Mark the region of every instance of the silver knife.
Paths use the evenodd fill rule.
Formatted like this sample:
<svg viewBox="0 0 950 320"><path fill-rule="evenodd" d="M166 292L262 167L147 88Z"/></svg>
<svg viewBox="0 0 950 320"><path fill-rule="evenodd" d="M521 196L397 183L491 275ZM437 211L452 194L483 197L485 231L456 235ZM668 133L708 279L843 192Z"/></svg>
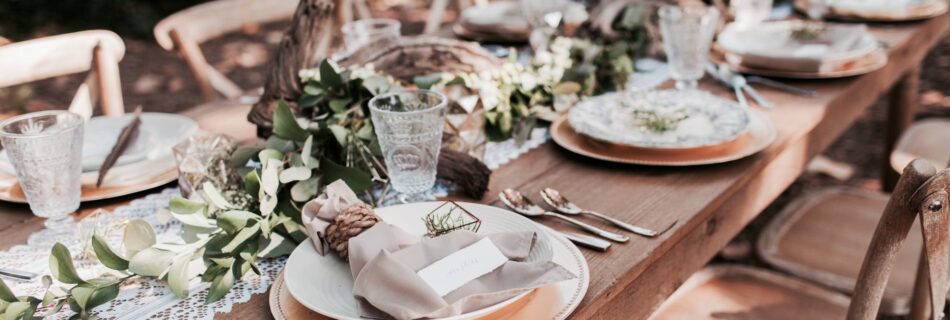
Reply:
<svg viewBox="0 0 950 320"><path fill-rule="evenodd" d="M592 249L600 251L606 251L611 245L611 243L607 241L602 239L574 233L556 231L561 235L578 245Z"/></svg>
<svg viewBox="0 0 950 320"><path fill-rule="evenodd" d="M24 280L29 281L36 278L40 275L35 273L24 271L14 270L10 269L0 268L0 276L4 276L20 280Z"/></svg>
<svg viewBox="0 0 950 320"><path fill-rule="evenodd" d="M746 78L747 82L760 84L774 88L779 90L798 95L810 97L817 95L817 91L798 87L790 85L780 82L766 78L758 76L748 76Z"/></svg>

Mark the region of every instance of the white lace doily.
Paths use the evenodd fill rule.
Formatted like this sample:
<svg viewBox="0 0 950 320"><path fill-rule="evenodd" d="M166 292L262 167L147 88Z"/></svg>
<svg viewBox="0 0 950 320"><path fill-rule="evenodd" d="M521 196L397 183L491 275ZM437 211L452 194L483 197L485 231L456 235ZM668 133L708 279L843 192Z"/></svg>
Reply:
<svg viewBox="0 0 950 320"><path fill-rule="evenodd" d="M190 295L187 299L177 299L163 281L145 280L132 281L122 287L116 299L93 310L95 315L102 319L143 319L147 318L176 319L212 319L215 313L228 313L235 304L245 303L255 294L265 293L284 266L286 258L258 260L262 275L250 272L238 282L224 298L212 304L205 303L208 285L195 279L191 284ZM164 224L157 220L155 213L158 209L167 207L169 200L180 194L176 188L169 188L141 199L134 200L130 204L100 215L98 219L113 222L139 218L148 221L155 229L159 242L179 240L180 223L173 221ZM44 229L29 237L27 244L15 246L8 251L0 252L0 267L48 275L48 258L50 249L55 242L62 242L71 236ZM535 128L527 141L520 145L510 141L487 144L484 162L493 170L547 141L549 137L547 128ZM668 79L668 70L665 64L654 60L651 70L634 74L630 82L631 87L651 88ZM102 274L107 270L93 260L81 259L82 247L78 240L71 243L65 243L74 257L77 270L82 278L91 278ZM39 278L31 282L4 279L16 295L40 296L45 292ZM121 232L106 233L106 241L114 248L121 248ZM67 308L48 319L65 319L73 314ZM434 190L435 196L445 192L445 187ZM39 310L37 315L44 314L46 310Z"/></svg>

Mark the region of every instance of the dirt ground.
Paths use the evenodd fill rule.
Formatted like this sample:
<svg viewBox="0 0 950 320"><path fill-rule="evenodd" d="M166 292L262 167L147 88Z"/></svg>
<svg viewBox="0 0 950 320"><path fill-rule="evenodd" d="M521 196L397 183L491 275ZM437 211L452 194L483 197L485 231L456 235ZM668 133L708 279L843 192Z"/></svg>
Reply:
<svg viewBox="0 0 950 320"><path fill-rule="evenodd" d="M846 181L839 181L821 174L805 173L735 239L736 249L753 243L763 226L792 199L806 192L829 186L850 186L875 191L880 190L881 163L886 158L882 148L885 111L884 103L880 101L823 153L831 159L849 164L856 169L855 175ZM164 51L153 41L126 39L127 53L119 65L127 110L141 104L146 111L177 112L199 104L201 96L183 60L173 53ZM275 24L248 28L203 44L201 48L211 63L243 88L249 90L262 86L266 66L286 24ZM7 111L20 112L54 108L65 108L82 79L82 75L55 78L34 83L28 86L0 89L0 113ZM948 36L926 57L920 87L921 113L950 115L950 44ZM419 8L395 6L395 10L375 12L380 15L405 20L403 30L408 34L419 33L425 13ZM739 255L738 259L715 258L714 262L730 261L765 266L758 258L752 255Z"/></svg>

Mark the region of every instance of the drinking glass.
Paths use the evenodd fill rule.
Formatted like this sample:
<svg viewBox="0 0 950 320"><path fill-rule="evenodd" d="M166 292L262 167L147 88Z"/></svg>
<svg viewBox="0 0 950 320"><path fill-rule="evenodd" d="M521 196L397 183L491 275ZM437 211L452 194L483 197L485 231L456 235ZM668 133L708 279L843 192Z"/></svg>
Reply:
<svg viewBox="0 0 950 320"><path fill-rule="evenodd" d="M737 25L738 26L744 28L752 27L768 19L771 13L773 2L773 0L732 0L730 3L730 9Z"/></svg>
<svg viewBox="0 0 950 320"><path fill-rule="evenodd" d="M80 203L81 187L81 166L84 119L79 115L66 111L42 111L17 116L0 123L0 140L14 168L21 187L34 214L47 219L45 223L49 229L60 229L71 221L69 215L78 209Z"/></svg>
<svg viewBox="0 0 950 320"><path fill-rule="evenodd" d="M370 100L369 105L373 125L383 152L389 178L393 188L398 192L408 196L402 200L408 202L423 200L424 193L433 188L436 178L436 172L444 125L445 111L447 103L445 96L438 92L426 90L412 90L379 95Z"/></svg>
<svg viewBox="0 0 950 320"><path fill-rule="evenodd" d="M349 22L344 24L341 29L343 34L344 45L347 52L353 52L361 47L381 40L397 38L401 37L401 24L398 20L388 19L362 19Z"/></svg>
<svg viewBox="0 0 950 320"><path fill-rule="evenodd" d="M702 78L713 36L715 32L720 12L713 7L697 6L680 7L674 6L664 6L659 9L661 35L670 68L671 76L676 82L676 88L681 90L688 89L695 89L698 84L698 80Z"/></svg>

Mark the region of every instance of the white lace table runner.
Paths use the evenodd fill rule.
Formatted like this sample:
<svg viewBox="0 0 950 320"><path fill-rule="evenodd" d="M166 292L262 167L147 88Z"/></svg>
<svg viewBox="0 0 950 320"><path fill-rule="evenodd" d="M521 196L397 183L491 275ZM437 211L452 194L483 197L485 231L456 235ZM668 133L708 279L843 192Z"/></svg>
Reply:
<svg viewBox="0 0 950 320"><path fill-rule="evenodd" d="M205 303L208 285L195 279L191 285L191 295L185 299L177 299L163 281L141 280L132 281L122 287L117 299L94 309L95 316L104 319L142 319L146 318L179 319L212 319L215 313L228 313L235 304L245 303L255 294L265 293L284 266L286 258L258 261L262 275L248 273L242 280L237 282L224 298L212 304ZM157 220L155 213L158 209L167 207L169 200L180 194L176 188L170 188L134 201L127 205L99 216L105 221L122 221L126 219L144 219L153 225L159 241L174 241L179 238L181 225L174 221L163 223ZM44 229L29 237L27 244L16 246L5 252L0 252L0 267L48 274L48 262L49 250L55 242L61 242L71 236ZM490 169L495 169L547 141L549 137L547 128L535 128L526 143L518 145L511 141L487 144L484 162ZM652 88L668 79L668 70L663 63L654 60L646 63L648 72L635 73L630 82L631 87ZM78 241L66 244L76 260L76 268L82 277L91 278L104 273L106 269L93 260L78 259L83 249ZM17 295L42 296L44 289L39 279L31 282L3 279ZM106 238L110 245L115 248L121 247L121 232L111 232ZM66 308L49 319L65 319L73 314ZM434 196L445 192L445 187L436 188Z"/></svg>

